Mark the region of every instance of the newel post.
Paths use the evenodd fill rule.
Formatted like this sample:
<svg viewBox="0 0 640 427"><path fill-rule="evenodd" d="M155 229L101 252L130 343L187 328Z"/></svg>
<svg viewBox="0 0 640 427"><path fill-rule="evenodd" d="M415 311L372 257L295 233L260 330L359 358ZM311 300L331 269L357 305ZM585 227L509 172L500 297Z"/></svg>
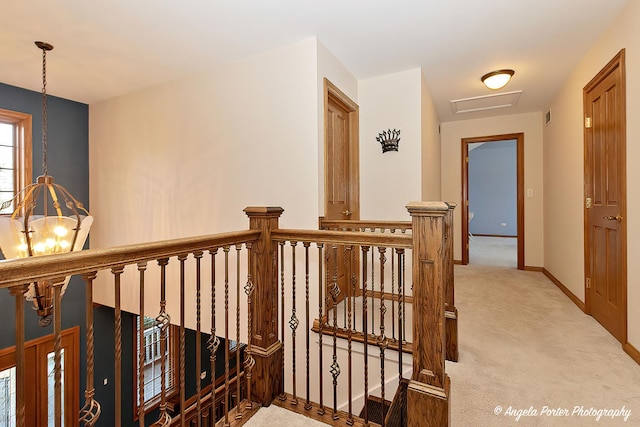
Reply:
<svg viewBox="0 0 640 427"><path fill-rule="evenodd" d="M413 293L413 373L407 392L407 423L408 427L439 426L449 426L449 400L450 380L445 371L445 245L445 222L450 206L443 202L412 202L406 206L412 218L413 238L413 250L412 271L414 284Z"/></svg>
<svg viewBox="0 0 640 427"><path fill-rule="evenodd" d="M279 228L279 218L284 210L279 207L247 207L244 211L249 218L250 229L263 232L256 243L252 244L250 270L255 288L251 304L252 320L251 353L255 361L251 379L252 401L257 402L264 406L270 405L274 398L284 392L283 344L278 338L278 305L277 298L278 292L277 269L277 245L271 242L271 231Z"/></svg>
<svg viewBox="0 0 640 427"><path fill-rule="evenodd" d="M445 220L445 319L446 341L446 359L457 363L459 357L458 342L458 311L455 305L454 276L453 247L454 236L453 238L454 210L457 205L455 202L446 202L449 208Z"/></svg>

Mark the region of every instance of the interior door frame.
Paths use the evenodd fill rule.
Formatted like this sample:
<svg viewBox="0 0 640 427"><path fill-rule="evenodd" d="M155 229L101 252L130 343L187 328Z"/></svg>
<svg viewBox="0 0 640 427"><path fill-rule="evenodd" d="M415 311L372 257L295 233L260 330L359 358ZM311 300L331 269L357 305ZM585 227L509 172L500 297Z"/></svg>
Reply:
<svg viewBox="0 0 640 427"><path fill-rule="evenodd" d="M469 144L476 143L488 143L509 140L516 140L516 178L517 200L516 204L517 228L517 269L522 270L526 270L525 261L525 248L524 244L525 240L524 223L524 133L512 133L508 134L466 138L462 138L461 143L462 163L462 197L461 210L462 258L461 263L466 266L469 262L469 226L468 222L469 202L469 185L468 181L469 149Z"/></svg>
<svg viewBox="0 0 640 427"><path fill-rule="evenodd" d="M625 59L625 49L621 49L596 75L583 89L583 116L586 120L588 110L587 93L618 68L621 73L620 105L623 110L621 114L621 121L618 136L621 140L618 165L622 178L620 182L620 214L624 219L620 222L621 250L620 259L621 265L623 309L623 331L622 344L625 348L628 344L628 327L627 246L627 199L626 182L627 178L626 167L626 82ZM586 203L583 205L584 219L584 268L585 276L584 285L585 299L584 310L586 314L591 315L591 290L586 279L591 277L590 259L589 214ZM591 167L587 150L589 142L587 128L583 127L584 145L584 197L587 198L589 181L587 174Z"/></svg>
<svg viewBox="0 0 640 427"><path fill-rule="evenodd" d="M359 106L325 77L323 81L324 113L324 217L327 217L328 207L328 200L327 196L329 187L328 176L326 169L328 154L328 138L327 131L329 116L328 106L330 97L339 103L348 111L349 121L349 134L348 138L349 144L349 207L352 213L350 219L356 220L360 220L359 161Z"/></svg>

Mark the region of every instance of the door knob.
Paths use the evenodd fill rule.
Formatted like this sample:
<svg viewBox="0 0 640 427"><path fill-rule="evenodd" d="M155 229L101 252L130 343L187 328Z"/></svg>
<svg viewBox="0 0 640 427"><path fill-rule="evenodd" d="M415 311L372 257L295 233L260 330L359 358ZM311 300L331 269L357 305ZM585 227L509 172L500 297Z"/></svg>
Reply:
<svg viewBox="0 0 640 427"><path fill-rule="evenodd" d="M604 216L603 219L608 220L615 220L620 221L624 218L619 214L615 216Z"/></svg>
<svg viewBox="0 0 640 427"><path fill-rule="evenodd" d="M348 210L343 211L342 214L348 216L349 216L353 213L351 211L347 209Z"/></svg>

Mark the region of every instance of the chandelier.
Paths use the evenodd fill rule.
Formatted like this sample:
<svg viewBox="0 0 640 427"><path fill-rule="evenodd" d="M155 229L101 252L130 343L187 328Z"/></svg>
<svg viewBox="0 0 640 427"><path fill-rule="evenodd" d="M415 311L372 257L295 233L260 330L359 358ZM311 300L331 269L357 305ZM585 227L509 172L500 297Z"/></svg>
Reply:
<svg viewBox="0 0 640 427"><path fill-rule="evenodd" d="M18 192L14 198L3 203L1 209L15 206L13 214L0 216L0 247L6 259L23 258L62 253L82 250L94 218L65 188L54 182L54 178L48 174L47 159L47 108L46 79L46 53L52 50L53 46L44 42L36 41L37 47L42 50L42 117L42 144L43 174L33 183ZM32 301L40 317L40 326L46 326L51 323L53 311L53 284L51 280L42 280L30 284L25 296L27 300ZM56 282L56 286L62 286L61 295L65 291L70 277L68 275L62 284Z"/></svg>

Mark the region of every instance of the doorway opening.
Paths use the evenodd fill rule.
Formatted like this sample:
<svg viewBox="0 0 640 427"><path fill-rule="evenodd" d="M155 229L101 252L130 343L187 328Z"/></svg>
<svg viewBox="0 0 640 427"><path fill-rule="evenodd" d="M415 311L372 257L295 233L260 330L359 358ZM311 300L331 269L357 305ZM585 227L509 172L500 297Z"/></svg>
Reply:
<svg viewBox="0 0 640 427"><path fill-rule="evenodd" d="M498 258L497 265L510 266L511 251L515 252L514 263L518 269L525 270L524 257L524 133L507 134L462 139L462 258L462 264L467 265L470 261L470 249L473 242L477 261L481 262L488 257ZM470 168L470 158L476 159ZM472 231L471 223L476 233Z"/></svg>

